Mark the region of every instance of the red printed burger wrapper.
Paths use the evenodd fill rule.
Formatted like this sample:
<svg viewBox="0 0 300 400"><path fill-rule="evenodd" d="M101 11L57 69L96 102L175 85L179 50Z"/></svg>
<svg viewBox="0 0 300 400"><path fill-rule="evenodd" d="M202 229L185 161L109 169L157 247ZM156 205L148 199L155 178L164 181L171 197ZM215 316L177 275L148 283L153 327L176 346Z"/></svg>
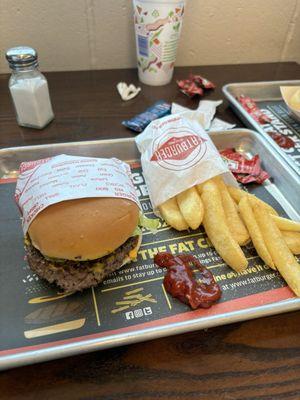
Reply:
<svg viewBox="0 0 300 400"><path fill-rule="evenodd" d="M237 187L237 182L222 159L210 138L201 126L196 120L189 120L177 114L168 116L154 121L145 129L143 133L137 136L136 141L138 148L141 153L141 161L144 175L148 188L149 194L153 207L156 212L158 206L174 196L195 185L203 182L217 175L224 174L224 180L229 183Z"/></svg>
<svg viewBox="0 0 300 400"><path fill-rule="evenodd" d="M15 194L15 198L22 216L22 224L25 235L30 224L39 213L47 207L56 203L63 201L82 198L105 197L125 198L139 204L135 188L133 184L129 165L124 162L114 158L109 159L101 158L82 157L63 155L59 155L54 157L35 161L25 162L20 165L20 175L17 182Z"/></svg>

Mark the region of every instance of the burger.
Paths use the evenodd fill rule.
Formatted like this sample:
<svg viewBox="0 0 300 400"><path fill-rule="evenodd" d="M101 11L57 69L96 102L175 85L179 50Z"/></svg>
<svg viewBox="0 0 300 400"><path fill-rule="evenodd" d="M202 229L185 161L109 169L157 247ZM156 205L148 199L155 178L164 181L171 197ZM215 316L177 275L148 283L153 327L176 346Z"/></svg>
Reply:
<svg viewBox="0 0 300 400"><path fill-rule="evenodd" d="M139 216L139 208L137 204L127 199L101 197L99 198L84 198L64 201L48 206L37 215L30 224L25 241L25 248L29 266L39 277L57 285L66 292L78 291L95 286L103 281L105 277L125 264L135 259L141 242L141 234L138 228Z"/></svg>

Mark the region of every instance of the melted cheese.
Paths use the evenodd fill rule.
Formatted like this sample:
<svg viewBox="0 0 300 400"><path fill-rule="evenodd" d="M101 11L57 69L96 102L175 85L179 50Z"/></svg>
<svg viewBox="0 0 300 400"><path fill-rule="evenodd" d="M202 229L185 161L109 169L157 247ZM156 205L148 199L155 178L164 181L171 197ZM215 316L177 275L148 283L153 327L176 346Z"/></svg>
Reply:
<svg viewBox="0 0 300 400"><path fill-rule="evenodd" d="M137 255L138 251L137 248L132 249L129 253L129 255L130 259L135 260L137 259Z"/></svg>
<svg viewBox="0 0 300 400"><path fill-rule="evenodd" d="M94 272L101 272L104 268L104 264L99 262L97 263L94 265L93 264L92 270L93 268Z"/></svg>

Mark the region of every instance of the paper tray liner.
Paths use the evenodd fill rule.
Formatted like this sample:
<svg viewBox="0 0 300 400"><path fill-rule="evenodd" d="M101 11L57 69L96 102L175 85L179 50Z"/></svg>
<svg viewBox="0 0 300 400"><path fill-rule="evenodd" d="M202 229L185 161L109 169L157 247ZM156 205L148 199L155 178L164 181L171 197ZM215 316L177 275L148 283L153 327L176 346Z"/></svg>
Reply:
<svg viewBox="0 0 300 400"><path fill-rule="evenodd" d="M208 243L202 227L196 231L178 232L163 223L155 235L148 231L144 232L142 245L139 252L138 260L111 274L101 285L70 296L62 295L56 287L38 278L29 268L24 257L23 237L19 214L13 199L15 184L10 180L0 180L1 209L0 214L0 243L1 251L0 264L1 278L0 302L1 306L0 321L1 332L0 357L28 352L33 350L48 349L82 341L150 330L164 326L171 328L174 324L203 318L216 317L239 310L244 310L288 299L293 299L294 295L277 272L265 267L252 245L245 246L243 249L249 261L249 268L239 275L224 264L222 260ZM164 271L153 264L153 255L157 250L162 251L189 252L197 256L201 262L211 270L222 288L223 293L219 303L207 310L201 309L194 311L167 294L163 286ZM139 163L132 166L132 172L144 213L149 217L154 217ZM286 215L280 205L263 186L247 185L248 190L267 202L279 211L281 215Z"/></svg>
<svg viewBox="0 0 300 400"><path fill-rule="evenodd" d="M293 148L287 149L282 148L282 150L290 160L295 163L300 172L300 122L293 117L290 113L284 101L283 100L271 101L258 101L257 103L259 107L272 121L261 126L265 132L271 132L280 133L290 138L294 141L295 145Z"/></svg>

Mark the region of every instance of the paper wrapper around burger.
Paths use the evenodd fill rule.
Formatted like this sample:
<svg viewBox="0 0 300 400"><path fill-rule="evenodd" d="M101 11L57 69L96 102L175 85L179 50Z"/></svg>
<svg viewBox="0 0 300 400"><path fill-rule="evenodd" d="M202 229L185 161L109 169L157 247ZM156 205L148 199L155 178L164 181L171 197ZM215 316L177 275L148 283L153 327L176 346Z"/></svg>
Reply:
<svg viewBox="0 0 300 400"><path fill-rule="evenodd" d="M153 121L136 139L136 143L141 154L141 161L144 175L148 188L150 198L154 210L158 216L158 206L174 196L195 185L203 182L218 175L223 175L226 183L237 186L236 181L220 156L218 151L208 135L197 121L193 120L189 120L177 114Z"/></svg>
<svg viewBox="0 0 300 400"><path fill-rule="evenodd" d="M20 174L17 182L15 194L15 199L22 215L22 226L25 235L33 219L43 210L49 206L62 201L84 198L106 197L123 198L133 201L140 207L135 188L131 178L131 173L129 165L124 162L114 158L108 159L102 158L82 157L62 155L51 158L22 163L20 167Z"/></svg>
<svg viewBox="0 0 300 400"><path fill-rule="evenodd" d="M294 116L296 119L300 121L300 86L281 86L280 88L281 94L288 108Z"/></svg>

